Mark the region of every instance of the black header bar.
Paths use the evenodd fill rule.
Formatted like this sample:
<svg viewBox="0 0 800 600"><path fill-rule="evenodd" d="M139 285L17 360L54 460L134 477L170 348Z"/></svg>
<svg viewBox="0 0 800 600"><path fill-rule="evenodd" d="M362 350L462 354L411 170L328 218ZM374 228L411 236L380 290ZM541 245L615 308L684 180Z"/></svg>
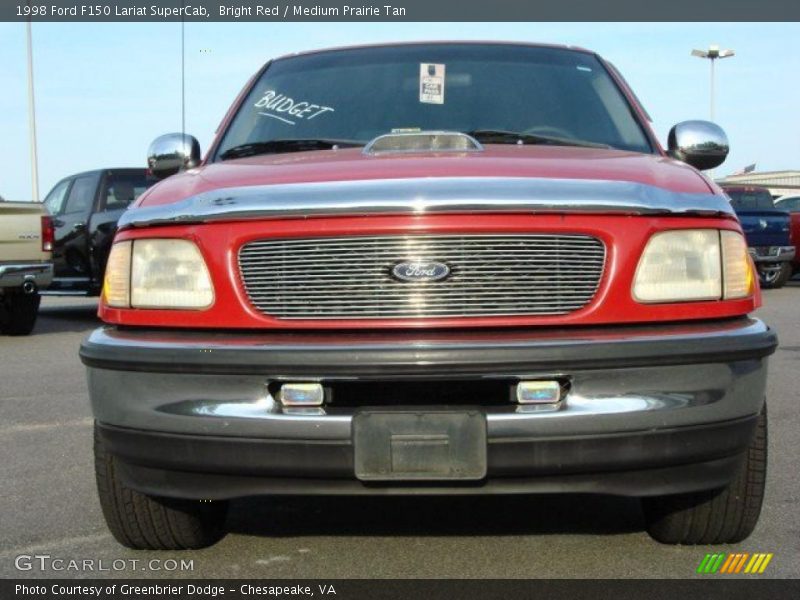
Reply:
<svg viewBox="0 0 800 600"><path fill-rule="evenodd" d="M703 22L736 21L800 21L800 2L793 0L648 0L351 0L144 0L3 0L0 4L0 21L67 22L133 22L182 21L192 22L237 21L273 23L281 22L504 22L600 21L604 22L669 21Z"/></svg>
<svg viewBox="0 0 800 600"><path fill-rule="evenodd" d="M594 600L598 598L665 600L688 598L739 600L797 598L800 594L800 580L772 580L749 577L739 578L714 577L690 580L330 580L225 580L145 579L0 580L0 597L4 600L243 600L298 600L304 598L332 600L446 600L470 598L513 600Z"/></svg>

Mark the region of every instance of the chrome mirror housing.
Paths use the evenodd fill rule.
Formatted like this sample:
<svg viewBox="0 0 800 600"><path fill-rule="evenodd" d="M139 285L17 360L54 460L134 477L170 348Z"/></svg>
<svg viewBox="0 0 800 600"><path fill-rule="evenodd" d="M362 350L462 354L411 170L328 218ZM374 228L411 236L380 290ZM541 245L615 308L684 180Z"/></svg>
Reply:
<svg viewBox="0 0 800 600"><path fill-rule="evenodd" d="M670 130L668 137L668 153L671 157L684 162L700 170L712 169L723 163L729 153L729 146L728 139L724 131L717 124L707 121L693 120L679 123Z"/></svg>
<svg viewBox="0 0 800 600"><path fill-rule="evenodd" d="M151 172L156 178L161 179L175 174L180 171L198 166L201 160L201 154L198 140L192 136L179 133L170 133L158 137L149 146L147 157L148 166Z"/></svg>

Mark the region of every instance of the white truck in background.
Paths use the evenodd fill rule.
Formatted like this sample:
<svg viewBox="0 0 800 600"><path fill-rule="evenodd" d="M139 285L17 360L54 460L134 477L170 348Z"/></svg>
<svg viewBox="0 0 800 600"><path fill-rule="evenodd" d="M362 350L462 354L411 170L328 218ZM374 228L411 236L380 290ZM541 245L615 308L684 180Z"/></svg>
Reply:
<svg viewBox="0 0 800 600"><path fill-rule="evenodd" d="M0 333L11 335L27 335L33 330L40 302L40 290L45 288L51 283L53 276L52 254L53 228L52 220L41 203L29 202L9 202L0 198Z"/></svg>

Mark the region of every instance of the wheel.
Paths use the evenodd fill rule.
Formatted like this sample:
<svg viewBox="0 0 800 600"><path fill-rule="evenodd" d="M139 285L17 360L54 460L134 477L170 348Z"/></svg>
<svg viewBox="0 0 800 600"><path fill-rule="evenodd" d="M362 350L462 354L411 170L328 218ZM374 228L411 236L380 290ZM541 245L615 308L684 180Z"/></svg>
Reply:
<svg viewBox="0 0 800 600"><path fill-rule="evenodd" d="M747 538L755 528L760 515L765 487L767 464L767 415L766 405L759 416L755 435L746 453L746 458L734 480L725 488L713 491L646 498L641 499L648 532L653 539L666 544L710 544L737 543Z"/></svg>
<svg viewBox="0 0 800 600"><path fill-rule="evenodd" d="M0 327L3 333L10 335L27 335L31 333L35 325L36 320L41 298L37 292L26 294L17 289L7 292L0 297L5 309L5 318Z"/></svg>
<svg viewBox="0 0 800 600"><path fill-rule="evenodd" d="M769 289L777 289L783 287L789 280L792 276L792 266L788 263L781 263L780 269L759 270L759 277L762 288Z"/></svg>
<svg viewBox="0 0 800 600"><path fill-rule="evenodd" d="M167 550L197 549L212 545L225 536L224 525L228 502L213 502L155 497L138 492L124 485L116 476L116 459L107 452L95 426L94 446L96 479L101 508L109 529L119 543L132 549Z"/></svg>

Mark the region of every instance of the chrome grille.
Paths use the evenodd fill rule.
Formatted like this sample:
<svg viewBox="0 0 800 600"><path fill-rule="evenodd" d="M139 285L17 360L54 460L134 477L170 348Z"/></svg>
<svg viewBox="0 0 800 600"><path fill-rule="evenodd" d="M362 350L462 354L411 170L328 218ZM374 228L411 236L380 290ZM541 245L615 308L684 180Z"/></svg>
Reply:
<svg viewBox="0 0 800 600"><path fill-rule="evenodd" d="M411 318L540 315L559 315L576 311L589 303L598 289L605 262L605 247L601 241L590 236L539 234L511 235L480 234L476 235L436 235L341 237L302 239L264 239L245 244L239 252L239 265L243 284L251 302L262 313L282 319L326 319ZM450 274L444 280L428 282L401 282L391 276L392 267L407 260L443 262L450 268Z"/></svg>

